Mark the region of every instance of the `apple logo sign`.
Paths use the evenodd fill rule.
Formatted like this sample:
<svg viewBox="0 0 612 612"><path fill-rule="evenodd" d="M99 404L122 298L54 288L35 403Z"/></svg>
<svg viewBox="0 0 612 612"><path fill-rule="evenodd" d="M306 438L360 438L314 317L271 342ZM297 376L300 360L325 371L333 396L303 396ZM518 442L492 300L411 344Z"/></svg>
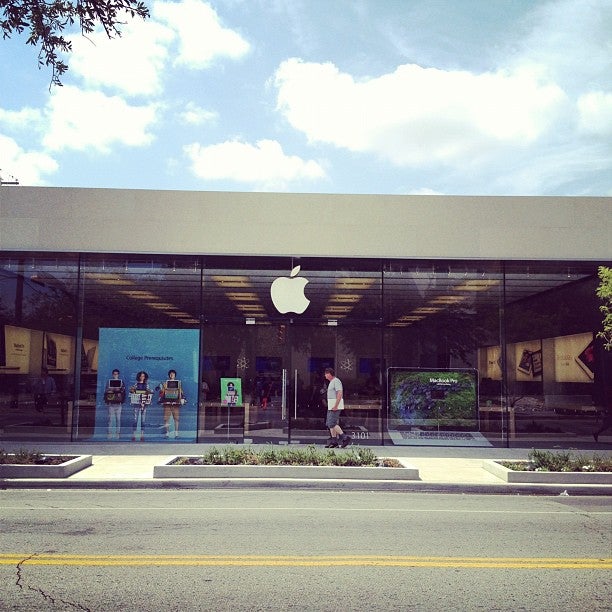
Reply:
<svg viewBox="0 0 612 612"><path fill-rule="evenodd" d="M289 276L276 278L273 282L270 289L272 301L278 312L282 314L289 312L300 314L304 312L311 301L304 296L304 289L309 280L298 276L301 266L298 265L293 268Z"/></svg>

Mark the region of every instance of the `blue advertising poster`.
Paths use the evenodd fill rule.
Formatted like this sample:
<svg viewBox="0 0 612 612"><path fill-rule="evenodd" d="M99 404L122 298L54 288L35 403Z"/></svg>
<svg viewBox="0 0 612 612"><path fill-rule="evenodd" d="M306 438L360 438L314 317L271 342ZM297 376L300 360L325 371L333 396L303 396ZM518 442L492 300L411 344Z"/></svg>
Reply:
<svg viewBox="0 0 612 612"><path fill-rule="evenodd" d="M199 331L190 329L160 329L100 328L96 408L94 438L104 440L162 441L166 440L195 441L197 430L197 393L199 342ZM119 370L119 375L113 375L113 370Z"/></svg>

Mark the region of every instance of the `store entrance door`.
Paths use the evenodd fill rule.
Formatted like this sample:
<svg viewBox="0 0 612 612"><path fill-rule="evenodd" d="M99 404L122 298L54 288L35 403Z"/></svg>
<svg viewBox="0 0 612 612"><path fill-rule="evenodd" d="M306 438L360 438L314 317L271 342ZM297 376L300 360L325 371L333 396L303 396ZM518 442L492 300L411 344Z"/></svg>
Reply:
<svg viewBox="0 0 612 612"><path fill-rule="evenodd" d="M322 443L329 436L325 427L326 405L324 401L326 397L326 383L324 372L326 367L335 368L337 351L337 327L315 325L311 326L294 324L289 326L289 339L290 369L287 375L288 387L287 391L289 424L289 441L293 443Z"/></svg>
<svg viewBox="0 0 612 612"><path fill-rule="evenodd" d="M264 324L225 324L204 330L202 368L202 377L210 389L200 403L198 437L199 442L222 443L323 444L328 436L325 421L327 407L323 401L326 397L325 367L332 367L343 384L345 393L345 409L340 423L355 442L364 445L382 444L381 403L382 391L379 331L344 325L331 325L310 321L295 322L287 318ZM241 405L229 406L224 402L223 380L234 379L241 391Z"/></svg>
<svg viewBox="0 0 612 612"><path fill-rule="evenodd" d="M342 382L345 408L339 424L357 445L382 445L382 406L380 344L380 336L377 330L365 330L347 325L319 325L290 325L290 363L292 368L288 374L290 384L287 394L290 431L289 439L291 443L323 444L330 435L325 425L327 388L327 382L324 377L325 368L331 367Z"/></svg>
<svg viewBox="0 0 612 612"><path fill-rule="evenodd" d="M249 406L244 435L245 442L262 443L319 443L328 437L324 424L326 408L323 402L325 395L325 384L324 371L326 367L334 367L336 356L336 328L293 324L289 319L274 326L263 326L253 332L258 340L252 345L254 351L250 360L254 367Z"/></svg>

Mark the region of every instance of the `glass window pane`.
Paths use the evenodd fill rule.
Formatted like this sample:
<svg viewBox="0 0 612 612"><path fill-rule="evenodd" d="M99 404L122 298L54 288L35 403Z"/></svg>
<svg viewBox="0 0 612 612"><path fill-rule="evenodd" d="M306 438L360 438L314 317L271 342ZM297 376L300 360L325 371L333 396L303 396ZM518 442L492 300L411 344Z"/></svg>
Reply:
<svg viewBox="0 0 612 612"><path fill-rule="evenodd" d="M77 320L77 257L73 255L17 254L0 258L0 438L30 442L53 441L69 441L71 432L71 415L68 403L73 393Z"/></svg>
<svg viewBox="0 0 612 612"><path fill-rule="evenodd" d="M0 263L0 439L32 441L57 440L141 440L143 418L132 401L138 372L147 371L150 392L145 415L145 440L164 442L168 438L217 442L323 443L328 435L321 395L324 368L331 365L344 384L346 411L343 416L347 431L361 444L512 445L590 446L611 396L612 351L605 351L597 335L602 319L596 294L597 262L395 260L315 258L93 254L3 253ZM411 368L437 375L465 371L477 373L478 392L473 415L464 414L429 380L422 394L436 411L432 418L411 418L393 406L387 383L388 368ZM240 385L241 404L227 407L228 380ZM122 393L111 392L112 369L118 368L125 387ZM173 369L181 387L176 398L167 383ZM47 368L54 383L40 382L43 367Z"/></svg>
<svg viewBox="0 0 612 612"><path fill-rule="evenodd" d="M499 444L503 441L500 415L502 402L501 371L494 368L498 365L492 356L501 345L500 309L503 293L503 276L499 262L453 262L398 261L390 262L384 276L385 337L384 344L386 367L417 368L429 373L432 381L440 377L438 373L477 370L481 389L480 404L476 398L469 417L451 418L451 400L444 402L435 399L436 383L432 382L425 385L423 396L435 409L435 418L416 421L394 413L391 398L387 410L389 437L396 444L438 443L480 445ZM486 367L491 358L495 362Z"/></svg>
<svg viewBox="0 0 612 612"><path fill-rule="evenodd" d="M610 379L611 356L596 338L596 333L601 327L601 317L595 292L598 283L597 266L591 263L543 262L517 262L506 265L506 335L506 369L512 444L536 446L559 445L589 445L606 402L606 381Z"/></svg>
<svg viewBox="0 0 612 612"><path fill-rule="evenodd" d="M177 258L170 256L97 255L84 257L82 266L83 326L83 361L81 369L77 425L75 435L78 439L152 441L176 440L196 441L197 425L200 335L199 330L201 295L201 267L198 258ZM111 374L117 368L124 386L124 393L113 393L110 387ZM142 371L147 375L140 390L136 376ZM177 389L170 389L167 381L173 376L176 381Z"/></svg>

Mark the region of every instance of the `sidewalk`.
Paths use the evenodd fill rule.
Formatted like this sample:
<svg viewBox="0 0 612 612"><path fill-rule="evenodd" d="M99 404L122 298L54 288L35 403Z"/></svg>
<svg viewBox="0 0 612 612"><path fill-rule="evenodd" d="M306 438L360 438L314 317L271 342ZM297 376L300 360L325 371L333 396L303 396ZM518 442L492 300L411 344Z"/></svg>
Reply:
<svg viewBox="0 0 612 612"><path fill-rule="evenodd" d="M391 490L402 491L507 494L574 495L612 495L612 473L608 485L509 484L482 468L484 459L527 459L528 449L483 448L473 447L413 447L401 446L369 447L380 457L395 457L418 469L419 479L407 481L318 479L304 480L293 478L228 478L210 479L188 478L153 478L153 466L165 463L172 456L201 454L214 445L184 443L152 444L117 443L113 444L83 444L45 445L45 452L50 454L93 455L93 465L66 478L58 479L0 479L0 488L165 488L273 488L375 490ZM5 445L7 451L19 449L19 444Z"/></svg>

